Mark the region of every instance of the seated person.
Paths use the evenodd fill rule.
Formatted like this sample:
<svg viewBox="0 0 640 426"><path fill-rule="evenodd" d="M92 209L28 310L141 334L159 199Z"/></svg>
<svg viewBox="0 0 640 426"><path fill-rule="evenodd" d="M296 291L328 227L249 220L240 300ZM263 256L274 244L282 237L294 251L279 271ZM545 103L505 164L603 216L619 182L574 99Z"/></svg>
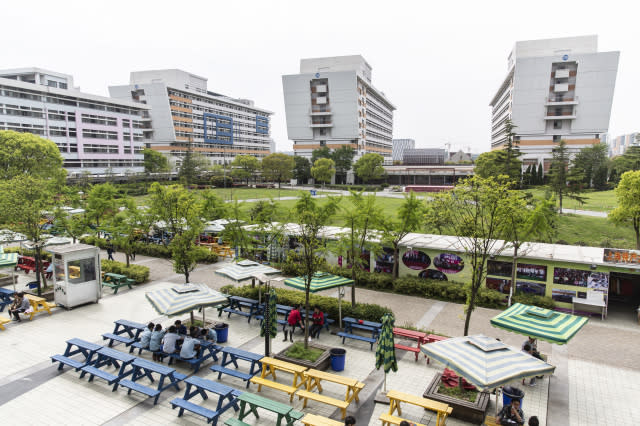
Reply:
<svg viewBox="0 0 640 426"><path fill-rule="evenodd" d="M147 349L149 348L150 339L153 332L155 326L154 324L150 322L147 327L143 331L140 336L140 343L142 348Z"/></svg>
<svg viewBox="0 0 640 426"><path fill-rule="evenodd" d="M46 279L51 279L53 274L53 263L50 263L45 272L46 272L46 276L45 274Z"/></svg>
<svg viewBox="0 0 640 426"><path fill-rule="evenodd" d="M180 351L180 357L184 359L191 359L195 357L200 349L200 345L198 344L197 335L194 330L194 334L186 337L185 338Z"/></svg>
<svg viewBox="0 0 640 426"><path fill-rule="evenodd" d="M29 310L31 306L28 298L24 296L24 292L18 292L9 310L9 314L13 316L13 320L20 322L22 320L19 316L20 313L23 313Z"/></svg>
<svg viewBox="0 0 640 426"><path fill-rule="evenodd" d="M541 356L538 352L533 350L529 343L525 343L523 347L523 351L538 359L543 360ZM529 385L533 387L534 386L536 386L536 378L542 378L542 376L537 376L531 378Z"/></svg>
<svg viewBox="0 0 640 426"><path fill-rule="evenodd" d="M177 343L180 336L176 333L176 326L170 326L167 334L163 337L162 342L163 346L162 347L163 352L170 354L178 352Z"/></svg>
<svg viewBox="0 0 640 426"><path fill-rule="evenodd" d="M214 329L212 328L209 329L203 328L200 331L200 339L203 340L209 341L215 343L217 340L217 335Z"/></svg>
<svg viewBox="0 0 640 426"><path fill-rule="evenodd" d="M302 318L300 312L300 306L296 305L291 311L288 316L284 331L284 338L283 342L287 340L288 333L290 333L290 341L293 342L293 334L296 326L299 326L304 332L304 326L302 322Z"/></svg>
<svg viewBox="0 0 640 426"><path fill-rule="evenodd" d="M187 330L186 326L182 325L181 320L176 320L174 323L175 326L177 331L177 334L181 335L185 335L187 334Z"/></svg>
<svg viewBox="0 0 640 426"><path fill-rule="evenodd" d="M324 314L320 310L319 306L314 306L314 310L312 316L312 321L313 323L310 329L310 338L317 338L324 323Z"/></svg>
<svg viewBox="0 0 640 426"><path fill-rule="evenodd" d="M498 415L498 418L497 418L501 425L524 426L524 416L523 412L520 408L520 400L512 400L510 405L504 406Z"/></svg>
<svg viewBox="0 0 640 426"><path fill-rule="evenodd" d="M538 416L531 416L528 421L528 426L539 426L539 419L536 417Z"/></svg>
<svg viewBox="0 0 640 426"><path fill-rule="evenodd" d="M161 350L161 344L165 333L162 329L162 325L157 323L152 333L151 333L149 345L149 350L153 352L153 357L151 358L155 361L161 360L160 356L155 353Z"/></svg>
<svg viewBox="0 0 640 426"><path fill-rule="evenodd" d="M524 350L525 346L525 345L529 344L533 350L533 351L537 352L537 339L536 339L532 337L528 337L528 338L522 345L522 350Z"/></svg>

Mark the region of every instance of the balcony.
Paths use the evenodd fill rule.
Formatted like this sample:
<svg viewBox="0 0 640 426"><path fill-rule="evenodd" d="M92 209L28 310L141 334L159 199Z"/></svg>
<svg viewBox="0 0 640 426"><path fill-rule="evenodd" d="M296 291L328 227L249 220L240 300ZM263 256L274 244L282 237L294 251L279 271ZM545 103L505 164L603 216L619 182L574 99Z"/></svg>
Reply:
<svg viewBox="0 0 640 426"><path fill-rule="evenodd" d="M567 83L561 83L559 84L555 84L553 87L553 91L556 92L565 92L569 91L569 84Z"/></svg>
<svg viewBox="0 0 640 426"><path fill-rule="evenodd" d="M559 112L555 111L549 111L545 114L547 115L543 118L546 120L562 120L575 119L576 117L575 112L571 111L563 111Z"/></svg>
<svg viewBox="0 0 640 426"><path fill-rule="evenodd" d="M315 106L309 110L309 114L312 116L331 116L332 114L331 110L328 106L324 107L320 106L321 107Z"/></svg>
<svg viewBox="0 0 640 426"><path fill-rule="evenodd" d="M569 78L569 69L559 69L555 71L555 78Z"/></svg>
<svg viewBox="0 0 640 426"><path fill-rule="evenodd" d="M566 97L568 96L562 97L556 97L550 96L552 97L547 97L545 100L545 106L564 105L577 105L578 103L578 97L576 96Z"/></svg>

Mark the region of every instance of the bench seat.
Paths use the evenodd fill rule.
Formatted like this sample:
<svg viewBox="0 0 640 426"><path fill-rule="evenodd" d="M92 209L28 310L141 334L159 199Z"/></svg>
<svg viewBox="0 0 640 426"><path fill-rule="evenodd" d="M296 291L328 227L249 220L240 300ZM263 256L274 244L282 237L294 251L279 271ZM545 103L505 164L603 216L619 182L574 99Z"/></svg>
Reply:
<svg viewBox="0 0 640 426"><path fill-rule="evenodd" d="M174 360L185 362L191 365L192 368L194 368L194 373L198 373L201 364L209 358L209 355L205 355L201 358L197 358L185 359L181 357L178 353L174 353L170 354L163 353L162 356L168 356L169 360L168 365L172 364Z"/></svg>
<svg viewBox="0 0 640 426"><path fill-rule="evenodd" d="M10 319L3 316L0 316L0 329L4 330L5 329L4 324L10 323L11 321Z"/></svg>
<svg viewBox="0 0 640 426"><path fill-rule="evenodd" d="M95 376L99 377L107 382L109 385L114 384L114 388L111 390L114 391L117 389L119 378L114 375L99 369L93 366L88 365L80 368L82 369L81 379L85 374L89 374L90 376L88 380L89 382L93 381L94 377Z"/></svg>
<svg viewBox="0 0 640 426"><path fill-rule="evenodd" d="M223 312L227 312L228 313L228 317L230 317L231 313L244 316L249 318L250 321L251 315L249 312L242 311L228 307L223 309Z"/></svg>
<svg viewBox="0 0 640 426"><path fill-rule="evenodd" d="M298 389L295 387L286 385L262 378L262 377L255 376L250 379L250 382L258 385L258 392L260 392L263 385L274 389L282 391L290 395L290 402L292 402L294 394Z"/></svg>
<svg viewBox="0 0 640 426"><path fill-rule="evenodd" d="M114 295L118 293L119 288L124 287L129 287L129 289L133 289L131 284L128 280L124 282L119 284L111 282L102 282L102 287L108 287L114 290ZM132 280L134 284L136 282Z"/></svg>
<svg viewBox="0 0 640 426"><path fill-rule="evenodd" d="M224 424L228 426L250 426L250 425L236 418L230 418L226 420Z"/></svg>
<svg viewBox="0 0 640 426"><path fill-rule="evenodd" d="M382 426L387 426L392 424L395 425L399 425L402 421L406 421L413 425L418 426L425 426L425 425L407 420L399 417L397 417L387 413L382 413L379 418L382 422Z"/></svg>
<svg viewBox="0 0 640 426"><path fill-rule="evenodd" d="M105 333L101 335L104 341L105 340L109 339L109 343L108 346L110 347L112 346L114 341L119 341L117 342L123 343L128 346L134 343L136 339L122 336L123 335L118 335L111 333Z"/></svg>
<svg viewBox="0 0 640 426"><path fill-rule="evenodd" d="M84 367L85 363L74 360L63 355L58 354L50 357L52 359L52 363L59 362L58 370L62 370L65 364L73 368L77 371Z"/></svg>
<svg viewBox="0 0 640 426"><path fill-rule="evenodd" d="M342 340L343 345L345 343L345 339L348 338L358 340L365 341L370 343L370 350L374 349L373 348L373 345L377 340L373 338L369 337L346 333L347 332L338 332L337 335L341 337L342 337L343 341Z"/></svg>
<svg viewBox="0 0 640 426"><path fill-rule="evenodd" d="M207 423L213 423L214 420L217 419L220 413L198 405L186 400L179 398L175 398L170 402L173 410L174 408L179 407L178 417L182 416L185 410L189 411L193 413L201 416L207 419Z"/></svg>
<svg viewBox="0 0 640 426"><path fill-rule="evenodd" d="M159 396L161 392L160 390L154 389L132 381L130 380L121 380L119 385L125 387L129 389L127 393L131 394L132 389L138 392L146 395L149 397L155 397L154 401L154 405L156 405Z"/></svg>
<svg viewBox="0 0 640 426"><path fill-rule="evenodd" d="M306 426L344 426L343 422L335 420L325 417L313 414L307 413L300 421Z"/></svg>
<svg viewBox="0 0 640 426"><path fill-rule="evenodd" d="M418 354L421 352L419 348L417 347L408 346L395 343L397 344L394 344L395 349L403 350L413 352L415 353L415 361L419 360L418 359Z"/></svg>
<svg viewBox="0 0 640 426"><path fill-rule="evenodd" d="M296 395L301 399L304 397L303 408L306 408L307 403L307 399L311 399L325 404L332 405L336 407L341 409L342 415L343 420L346 416L346 410L349 405L349 402L330 397L316 393L303 390L299 390Z"/></svg>
<svg viewBox="0 0 640 426"><path fill-rule="evenodd" d="M214 372L218 372L218 380L222 379L221 378L222 374L225 374L242 379L242 380L247 382L246 387L248 388L250 383L249 381L253 376L253 375L246 373L241 372L237 370L226 368L218 365L214 365L209 368Z"/></svg>

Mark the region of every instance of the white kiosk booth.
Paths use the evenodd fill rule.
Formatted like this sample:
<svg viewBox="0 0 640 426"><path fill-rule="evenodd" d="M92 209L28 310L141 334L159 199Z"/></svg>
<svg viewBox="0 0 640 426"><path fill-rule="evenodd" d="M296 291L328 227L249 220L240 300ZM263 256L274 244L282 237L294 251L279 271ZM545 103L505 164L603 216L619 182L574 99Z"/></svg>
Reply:
<svg viewBox="0 0 640 426"><path fill-rule="evenodd" d="M101 297L102 292L100 271L99 248L84 244L70 244L46 249L52 253L54 286L54 299L55 303L68 309L83 304L97 302Z"/></svg>

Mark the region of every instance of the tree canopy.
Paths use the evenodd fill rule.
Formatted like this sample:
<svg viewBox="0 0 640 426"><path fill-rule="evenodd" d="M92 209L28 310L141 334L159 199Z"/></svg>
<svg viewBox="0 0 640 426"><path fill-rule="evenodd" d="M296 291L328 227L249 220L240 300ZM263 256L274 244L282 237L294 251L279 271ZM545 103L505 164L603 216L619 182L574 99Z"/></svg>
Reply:
<svg viewBox="0 0 640 426"><path fill-rule="evenodd" d="M325 183L331 181L331 179L336 172L335 168L335 164L333 160L326 158L321 158L316 160L311 170L311 174L315 180Z"/></svg>
<svg viewBox="0 0 640 426"><path fill-rule="evenodd" d="M365 182L365 183L373 180L377 180L383 177L385 173L383 166L384 158L382 155L375 153L367 153L357 160L354 166L354 170L357 176Z"/></svg>
<svg viewBox="0 0 640 426"><path fill-rule="evenodd" d="M233 168L231 175L236 178L246 180L247 185L250 179L260 167L260 161L256 157L249 155L239 155L234 158L231 164Z"/></svg>
<svg viewBox="0 0 640 426"><path fill-rule="evenodd" d="M293 156L294 162L293 178L297 180L299 184L306 184L308 180L311 176L311 164L307 158L300 156Z"/></svg>
<svg viewBox="0 0 640 426"><path fill-rule="evenodd" d="M44 179L50 179L61 183L67 175L63 167L63 159L58 148L54 142L30 133L0 130L0 180L7 180L14 177L26 175Z"/></svg>
<svg viewBox="0 0 640 426"><path fill-rule="evenodd" d="M116 213L117 205L115 198L117 190L113 185L109 183L94 185L90 190L87 197L87 215L94 220L98 228L102 219L106 216L111 216Z"/></svg>
<svg viewBox="0 0 640 426"><path fill-rule="evenodd" d="M169 162L166 156L159 152L148 148L143 149L144 159L144 164L145 172L150 173L155 173L168 172L170 169Z"/></svg>
<svg viewBox="0 0 640 426"><path fill-rule="evenodd" d="M331 150L327 146L323 146L323 147L316 149L312 151L311 162L311 164L315 164L315 162L319 159L323 158L332 159Z"/></svg>
<svg viewBox="0 0 640 426"><path fill-rule="evenodd" d="M617 225L623 225L630 224L633 228L635 232L636 242L636 249L640 250L640 170L636 171L628 171L623 174L619 183L615 190L618 205L614 210L609 213L608 218Z"/></svg>
<svg viewBox="0 0 640 426"><path fill-rule="evenodd" d="M278 183L279 188L282 181L286 181L290 180L293 174L294 162L294 157L281 153L273 153L266 157L262 161L262 168L263 176L266 180L279 182Z"/></svg>
<svg viewBox="0 0 640 426"><path fill-rule="evenodd" d="M582 181L583 177L580 170L570 166L570 159L568 150L565 141L561 140L557 146L553 148L552 153L553 157L550 165L549 174L549 185L552 191L556 194L559 205L559 212L562 213L563 201L564 197L567 196L582 202L583 198L579 196L582 187L578 183Z"/></svg>
<svg viewBox="0 0 640 426"><path fill-rule="evenodd" d="M356 153L354 149L347 145L343 145L339 148L334 150L331 154L330 158L334 160L336 171L336 178L340 178L340 183L346 183L346 176L347 172L351 169L353 163L353 159Z"/></svg>
<svg viewBox="0 0 640 426"><path fill-rule="evenodd" d="M576 155L572 163L572 167L575 168L576 174L582 175L582 184L587 188L606 189L607 185L609 164L608 153L608 145L600 143L582 148Z"/></svg>

